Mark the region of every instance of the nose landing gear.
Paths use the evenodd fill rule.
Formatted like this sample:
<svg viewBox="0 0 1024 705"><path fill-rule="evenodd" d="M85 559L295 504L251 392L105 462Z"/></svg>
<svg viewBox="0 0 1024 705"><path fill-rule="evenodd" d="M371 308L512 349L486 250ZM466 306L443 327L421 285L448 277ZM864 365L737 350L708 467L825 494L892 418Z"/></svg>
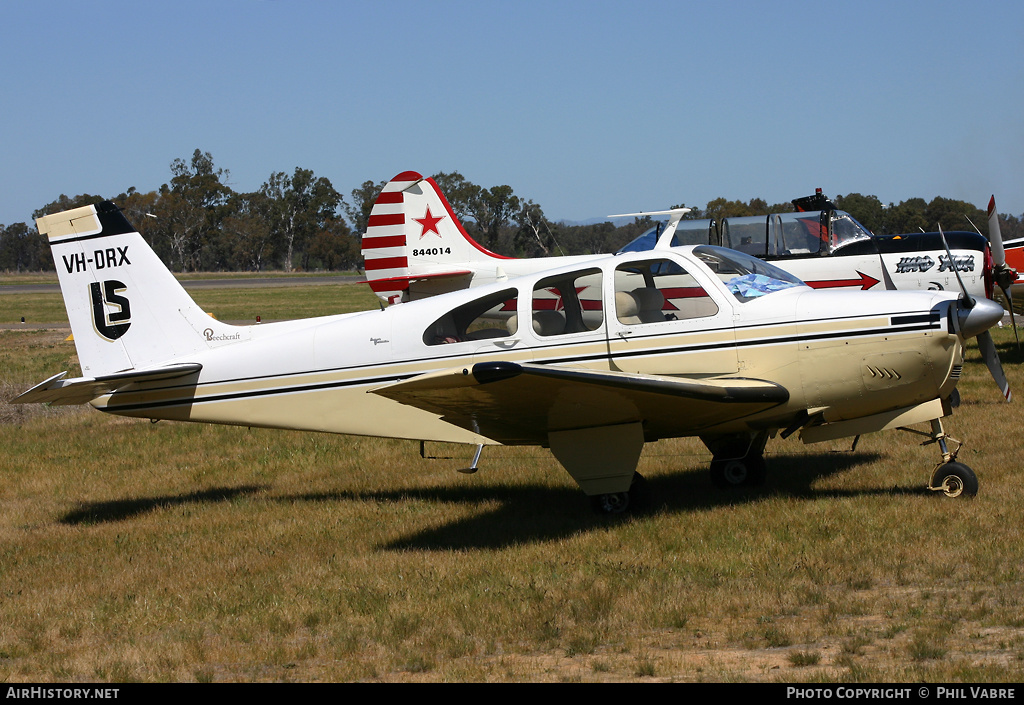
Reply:
<svg viewBox="0 0 1024 705"><path fill-rule="evenodd" d="M956 461L957 454L962 446L961 442L945 433L940 419L932 419L930 433L903 427L899 429L929 437L922 445L937 443L942 456L942 462L937 465L933 472L928 486L929 490L940 492L950 498L973 497L978 493L979 484L976 475L969 466ZM951 451L948 443L955 443L955 448Z"/></svg>

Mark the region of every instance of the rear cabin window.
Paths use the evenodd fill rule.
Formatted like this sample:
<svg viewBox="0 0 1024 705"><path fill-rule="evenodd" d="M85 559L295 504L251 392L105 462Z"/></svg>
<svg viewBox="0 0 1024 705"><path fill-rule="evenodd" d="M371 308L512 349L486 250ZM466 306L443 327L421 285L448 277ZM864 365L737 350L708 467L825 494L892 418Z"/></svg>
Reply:
<svg viewBox="0 0 1024 705"><path fill-rule="evenodd" d="M516 333L517 325L517 290L513 288L483 297L453 309L433 322L424 332L423 340L426 345L438 345L469 341L507 337Z"/></svg>

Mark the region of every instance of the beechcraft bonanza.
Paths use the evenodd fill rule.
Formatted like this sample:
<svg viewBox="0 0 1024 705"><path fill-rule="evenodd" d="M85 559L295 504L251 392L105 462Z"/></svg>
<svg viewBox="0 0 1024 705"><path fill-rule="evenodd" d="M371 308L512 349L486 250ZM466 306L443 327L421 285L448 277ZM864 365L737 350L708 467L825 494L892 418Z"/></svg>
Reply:
<svg viewBox="0 0 1024 705"><path fill-rule="evenodd" d="M773 263L815 289L878 290L966 290L971 297L991 299L997 283L1013 311L1011 286L1019 274L1006 263L1024 257L1024 241L1004 250L993 198L988 206L991 244L979 232L961 231L875 236L848 213L840 210L818 190L814 196L793 200L797 212L713 220L685 220L686 208L608 217L643 216L668 218L623 247L620 253L647 251L659 252L686 245L717 244ZM569 264L581 264L606 255L591 255L522 259L503 257L479 245L466 232L435 181L412 171L400 173L384 186L373 207L361 245L367 282L386 304L406 302ZM990 335L984 333L978 340L982 355L1002 395L1009 402L1011 393ZM668 314L676 303L670 299L664 303ZM582 291L579 296L587 302L592 292Z"/></svg>
<svg viewBox="0 0 1024 705"><path fill-rule="evenodd" d="M484 445L545 445L602 513L617 513L628 507L643 444L665 438L698 436L712 453L711 474L716 484L727 486L761 483L767 471L763 453L769 437L798 433L807 444L923 423L942 454L927 486L950 497L976 494L976 474L955 459L960 445L945 434L942 421L955 405L965 339L984 332L1002 317L1002 308L990 300L944 291L818 292L773 265L744 254L709 244L592 258L547 271L366 312L243 326L224 323L202 312L114 204L107 202L40 218L37 225L51 245L83 375L70 380L60 373L16 397L16 403L89 404L103 412L133 417L267 427ZM577 295L585 289L600 295L591 301Z"/></svg>

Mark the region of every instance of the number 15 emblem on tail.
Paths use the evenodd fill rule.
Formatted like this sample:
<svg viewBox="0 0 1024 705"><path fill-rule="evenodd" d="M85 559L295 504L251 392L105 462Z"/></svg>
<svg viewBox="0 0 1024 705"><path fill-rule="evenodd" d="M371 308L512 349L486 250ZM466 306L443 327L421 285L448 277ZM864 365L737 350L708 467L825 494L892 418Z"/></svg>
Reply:
<svg viewBox="0 0 1024 705"><path fill-rule="evenodd" d="M108 340L113 341L121 337L129 328L131 324L131 317L129 301L125 296L119 294L127 289L124 283L114 280L107 280L101 283L95 282L89 284L93 315L93 320L96 330L100 335ZM117 311L109 311L107 307L116 307Z"/></svg>

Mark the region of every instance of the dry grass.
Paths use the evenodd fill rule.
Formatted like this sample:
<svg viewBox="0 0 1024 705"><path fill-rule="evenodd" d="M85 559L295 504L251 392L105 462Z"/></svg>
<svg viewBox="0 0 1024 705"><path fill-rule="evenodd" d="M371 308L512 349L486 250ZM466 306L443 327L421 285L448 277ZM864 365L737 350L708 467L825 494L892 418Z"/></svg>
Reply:
<svg viewBox="0 0 1024 705"><path fill-rule="evenodd" d="M0 681L861 681L1019 681L1024 670L1024 542L1020 526L1024 499L1019 476L1021 401L1003 404L975 355L961 385L966 400L947 428L966 443L959 459L976 468L982 487L974 501L950 501L922 490L939 453L915 436L892 433L863 437L853 453L847 444L804 446L794 439L769 442L770 477L764 489L736 494L715 492L706 474L708 455L699 441L677 440L648 445L641 463L653 497L648 510L620 520L600 519L546 450L515 448L489 449L476 476L458 474L471 450L428 447L436 455L461 454L461 460L422 460L411 442L117 419L86 409L33 408L17 416L0 406ZM3 392L18 391L74 363L74 348L58 332L0 332ZM1004 330L997 337L1013 387L1024 394L1021 357Z"/></svg>
<svg viewBox="0 0 1024 705"><path fill-rule="evenodd" d="M254 323L258 315L263 322L281 319L304 318L377 308L380 302L365 283L341 283L303 287L300 294L291 286L267 286L255 289L237 288L213 289L200 289L189 292L198 305L221 320ZM68 320L61 295L56 293L4 294L0 291L0 323L18 324L23 321L29 325L44 323L59 323L66 326Z"/></svg>

